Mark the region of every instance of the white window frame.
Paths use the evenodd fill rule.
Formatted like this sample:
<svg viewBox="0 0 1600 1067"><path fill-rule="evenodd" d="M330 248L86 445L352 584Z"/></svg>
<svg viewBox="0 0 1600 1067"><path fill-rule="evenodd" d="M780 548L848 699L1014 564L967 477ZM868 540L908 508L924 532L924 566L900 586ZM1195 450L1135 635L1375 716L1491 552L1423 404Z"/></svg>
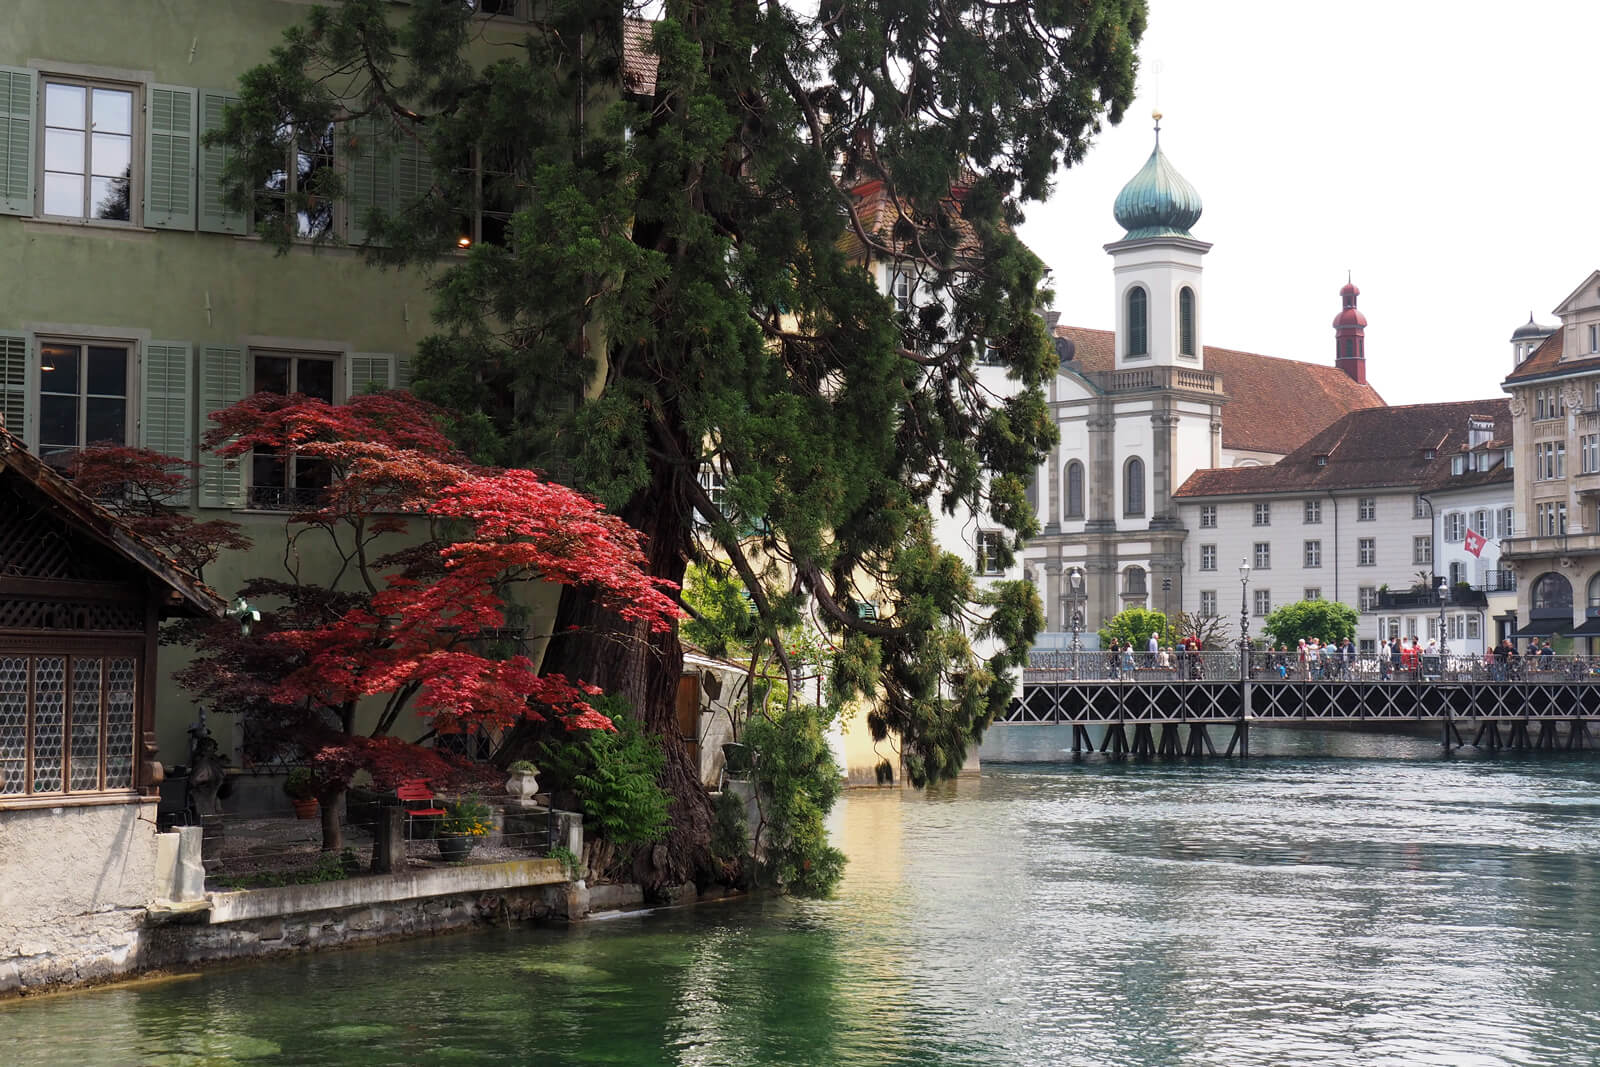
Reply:
<svg viewBox="0 0 1600 1067"><path fill-rule="evenodd" d="M331 364L332 384L332 404L339 405L347 401L343 379L349 353L335 350L287 347L271 345L250 345L244 352L244 372L246 376L248 395L255 393L256 361L258 357L291 359L291 394L297 390L300 361L309 360ZM280 512L302 510L302 504L289 499L296 488L295 466L301 457L290 456L285 471L285 482L283 486L262 487L256 483L255 457L252 453L247 464L241 456L240 464L243 474L245 506L247 510ZM258 491L266 488L282 491L285 498L275 503L267 500Z"/></svg>
<svg viewBox="0 0 1600 1067"><path fill-rule="evenodd" d="M1309 569L1321 567L1322 563L1322 544L1320 539L1311 539L1304 542L1303 566Z"/></svg>
<svg viewBox="0 0 1600 1067"><path fill-rule="evenodd" d="M1271 589L1257 589L1253 591L1252 604L1253 610L1252 614L1256 617L1264 617L1270 614L1272 609Z"/></svg>
<svg viewBox="0 0 1600 1067"><path fill-rule="evenodd" d="M1377 588L1373 586L1360 586L1358 592L1358 599L1360 611L1369 612L1376 609L1379 601Z"/></svg>
<svg viewBox="0 0 1600 1067"><path fill-rule="evenodd" d="M44 454L41 441L44 413L42 371L43 348L47 345L78 346L82 360L79 370L77 421L79 439L75 450L80 451L92 442L86 440L88 387L87 376L87 349L93 347L125 349L124 435L120 445L129 446L137 443L141 409L139 392L139 367L143 346L140 338L124 335L103 336L67 331L50 331L34 334L29 354L33 362L27 385L33 412L28 444L35 454L54 467L61 465ZM20 427L14 430L21 437L23 431Z"/></svg>
<svg viewBox="0 0 1600 1067"><path fill-rule="evenodd" d="M1359 497L1358 502L1358 510L1357 521L1376 521L1376 497Z"/></svg>
<svg viewBox="0 0 1600 1067"><path fill-rule="evenodd" d="M1303 591L1303 595L1302 599L1308 601L1317 601L1322 599L1322 592L1320 587L1306 587Z"/></svg>
<svg viewBox="0 0 1600 1067"><path fill-rule="evenodd" d="M1271 525L1271 502L1256 502L1254 505L1253 526L1262 527Z"/></svg>
<svg viewBox="0 0 1600 1067"><path fill-rule="evenodd" d="M1413 565L1431 565L1433 561L1433 536L1429 535L1417 535L1413 537Z"/></svg>
<svg viewBox="0 0 1600 1067"><path fill-rule="evenodd" d="M1204 617L1215 617L1218 613L1218 593L1214 590L1201 590L1199 601L1199 614Z"/></svg>
<svg viewBox="0 0 1600 1067"><path fill-rule="evenodd" d="M145 111L148 97L147 86L142 82L41 70L38 75L37 98L32 112L35 125L33 174L35 194L34 216L42 220L67 222L83 225L130 229L142 228L142 206L144 198ZM94 88L131 93L129 188L129 220L88 218L84 215L48 214L44 211L47 125L46 120L46 101L50 84L77 86L86 88L85 149L85 203L92 187L90 155L93 137L92 100Z"/></svg>
<svg viewBox="0 0 1600 1067"><path fill-rule="evenodd" d="M1256 571L1271 569L1271 542L1254 542L1253 547L1253 566Z"/></svg>
<svg viewBox="0 0 1600 1067"><path fill-rule="evenodd" d="M978 575L988 577L1002 575L1005 571L998 561L998 550L1003 547L1005 536L1002 531L992 530L979 530L975 538L974 571Z"/></svg>
<svg viewBox="0 0 1600 1067"><path fill-rule="evenodd" d="M1376 539L1371 537L1358 539L1358 553L1357 566L1376 566Z"/></svg>
<svg viewBox="0 0 1600 1067"><path fill-rule="evenodd" d="M1201 544L1199 554L1199 571L1217 571L1217 546L1213 544Z"/></svg>
<svg viewBox="0 0 1600 1067"><path fill-rule="evenodd" d="M1321 500L1307 499L1304 503L1304 524L1318 524L1322 523L1321 510Z"/></svg>
<svg viewBox="0 0 1600 1067"><path fill-rule="evenodd" d="M1200 509L1200 516L1199 527L1208 529L1217 527L1217 505L1202 505Z"/></svg>

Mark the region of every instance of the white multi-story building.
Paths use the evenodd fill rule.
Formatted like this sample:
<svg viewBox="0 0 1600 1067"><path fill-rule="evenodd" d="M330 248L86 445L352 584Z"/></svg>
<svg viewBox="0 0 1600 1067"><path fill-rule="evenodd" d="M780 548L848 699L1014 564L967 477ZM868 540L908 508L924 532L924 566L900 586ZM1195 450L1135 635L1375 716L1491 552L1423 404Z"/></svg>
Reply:
<svg viewBox="0 0 1600 1067"><path fill-rule="evenodd" d="M1167 161L1158 144L1147 162L1118 195L1113 213L1126 234L1104 248L1113 258L1114 331L1055 326L1060 365L1048 397L1061 439L1040 470L1036 495L1041 531L1024 552L1028 571L1043 593L1048 627L1039 644L1065 644L1075 603L1089 632L1126 607L1141 606L1170 612L1191 599L1192 567L1185 567L1186 524L1172 494L1192 473L1207 467L1258 467L1274 463L1348 412L1381 406L1383 401L1366 382L1364 338L1353 285L1347 288L1336 366L1263 356L1203 345L1202 259L1211 246L1189 232L1201 215L1200 197ZM1085 578L1081 600L1070 593L1070 574L1076 570Z"/></svg>
<svg viewBox="0 0 1600 1067"><path fill-rule="evenodd" d="M1451 537L1450 522L1498 521L1500 509L1510 504L1509 477L1502 460L1509 446L1493 427L1510 425L1507 405L1501 399L1468 402L1371 408L1347 414L1271 467L1217 468L1194 472L1175 494L1188 539L1184 547L1184 611L1225 619L1236 637L1243 614L1253 636L1260 637L1263 620L1276 608L1303 599L1339 600L1358 609L1360 644L1370 650L1380 636L1439 637L1441 614L1437 578L1454 575L1478 589L1449 590L1443 605L1444 635L1458 634L1462 650L1481 647L1489 626L1483 572L1463 565L1447 570L1465 533L1451 541L1451 558L1436 557L1436 523Z"/></svg>

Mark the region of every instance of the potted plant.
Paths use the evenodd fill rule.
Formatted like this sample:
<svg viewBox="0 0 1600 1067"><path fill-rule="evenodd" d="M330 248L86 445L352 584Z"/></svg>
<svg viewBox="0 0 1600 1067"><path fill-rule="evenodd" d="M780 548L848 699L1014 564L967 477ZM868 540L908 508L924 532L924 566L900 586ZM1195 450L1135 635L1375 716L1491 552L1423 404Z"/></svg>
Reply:
<svg viewBox="0 0 1600 1067"><path fill-rule="evenodd" d="M477 794L471 794L445 804L445 815L441 818L435 840L442 860L449 862L459 862L468 856L479 839L488 835L493 828L493 810Z"/></svg>
<svg viewBox="0 0 1600 1067"><path fill-rule="evenodd" d="M315 792L315 781L310 769L306 767L295 767L289 771L283 786L284 792L290 799L298 819L313 819L317 814L319 804Z"/></svg>
<svg viewBox="0 0 1600 1067"><path fill-rule="evenodd" d="M530 805L534 796L538 793L537 768L530 760L519 760L510 764L507 769L508 775L506 786L507 792L525 806Z"/></svg>

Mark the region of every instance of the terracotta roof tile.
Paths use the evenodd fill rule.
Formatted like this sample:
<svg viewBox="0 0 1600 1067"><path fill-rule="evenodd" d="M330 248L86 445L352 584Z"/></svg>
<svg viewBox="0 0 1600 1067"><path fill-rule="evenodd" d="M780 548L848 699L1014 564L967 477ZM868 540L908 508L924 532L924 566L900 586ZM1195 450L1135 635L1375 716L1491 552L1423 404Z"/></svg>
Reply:
<svg viewBox="0 0 1600 1067"><path fill-rule="evenodd" d="M621 76L624 90L629 93L642 96L654 96L660 57L654 53L652 44L653 24L650 20L637 18L624 18L622 28L623 55L621 69Z"/></svg>
<svg viewBox="0 0 1600 1067"><path fill-rule="evenodd" d="M1503 385L1515 385L1549 376L1564 374L1576 371L1591 371L1600 370L1600 354L1591 353L1565 358L1563 338L1565 330L1558 327L1538 348L1503 381Z"/></svg>
<svg viewBox="0 0 1600 1067"><path fill-rule="evenodd" d="M856 213L866 233L891 249L911 249L912 240L903 229L897 235L897 224L903 221L900 206L881 180L870 180L856 186L851 190L856 199ZM954 233L957 255L977 246L977 236L971 224L963 217L959 196L952 195L940 201L940 208L949 216L951 229ZM879 254L875 249L869 249L847 223L844 234L837 243L840 250L851 258L870 258ZM932 219L916 218L916 222L926 242L934 236ZM937 258L939 249L927 248L930 254Z"/></svg>
<svg viewBox="0 0 1600 1067"><path fill-rule="evenodd" d="M1245 494L1406 487L1451 489L1511 480L1512 472L1502 466L1490 470L1451 476L1449 459L1467 440L1471 416L1493 416L1499 435L1509 436L1510 416L1507 398L1489 400L1368 408L1346 414L1279 461L1268 466L1196 470L1173 495L1182 498ZM1435 451L1432 459L1425 458L1427 449Z"/></svg>
<svg viewBox="0 0 1600 1067"><path fill-rule="evenodd" d="M1222 374L1222 385L1229 398L1222 411L1222 444L1227 449L1286 454L1348 412L1382 406L1384 402L1371 386L1358 383L1336 367L1209 346L1203 347L1204 369ZM1115 364L1114 332L1058 325L1055 334L1074 343L1072 363L1092 372L1111 371Z"/></svg>

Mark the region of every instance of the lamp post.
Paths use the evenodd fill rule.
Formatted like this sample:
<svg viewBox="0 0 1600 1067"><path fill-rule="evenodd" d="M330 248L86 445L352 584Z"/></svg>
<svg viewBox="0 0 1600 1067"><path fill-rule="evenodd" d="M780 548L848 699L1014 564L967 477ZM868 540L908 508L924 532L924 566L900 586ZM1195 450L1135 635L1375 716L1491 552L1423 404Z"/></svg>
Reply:
<svg viewBox="0 0 1600 1067"><path fill-rule="evenodd" d="M1249 674L1248 666L1249 646L1248 580L1251 568L1247 559L1242 558L1239 568L1241 583L1241 636L1240 640L1241 658L1241 680L1248 680Z"/></svg>
<svg viewBox="0 0 1600 1067"><path fill-rule="evenodd" d="M1444 680L1447 651L1447 637L1445 625L1445 600L1447 589L1447 578L1443 575L1438 575L1436 579L1436 588L1439 610L1439 621L1438 672L1440 680Z"/></svg>
<svg viewBox="0 0 1600 1067"><path fill-rule="evenodd" d="M1073 634L1072 645L1072 676L1075 680L1078 676L1080 643L1079 636L1084 623L1085 588L1083 574L1080 568L1074 567L1068 570L1068 597L1071 629Z"/></svg>

